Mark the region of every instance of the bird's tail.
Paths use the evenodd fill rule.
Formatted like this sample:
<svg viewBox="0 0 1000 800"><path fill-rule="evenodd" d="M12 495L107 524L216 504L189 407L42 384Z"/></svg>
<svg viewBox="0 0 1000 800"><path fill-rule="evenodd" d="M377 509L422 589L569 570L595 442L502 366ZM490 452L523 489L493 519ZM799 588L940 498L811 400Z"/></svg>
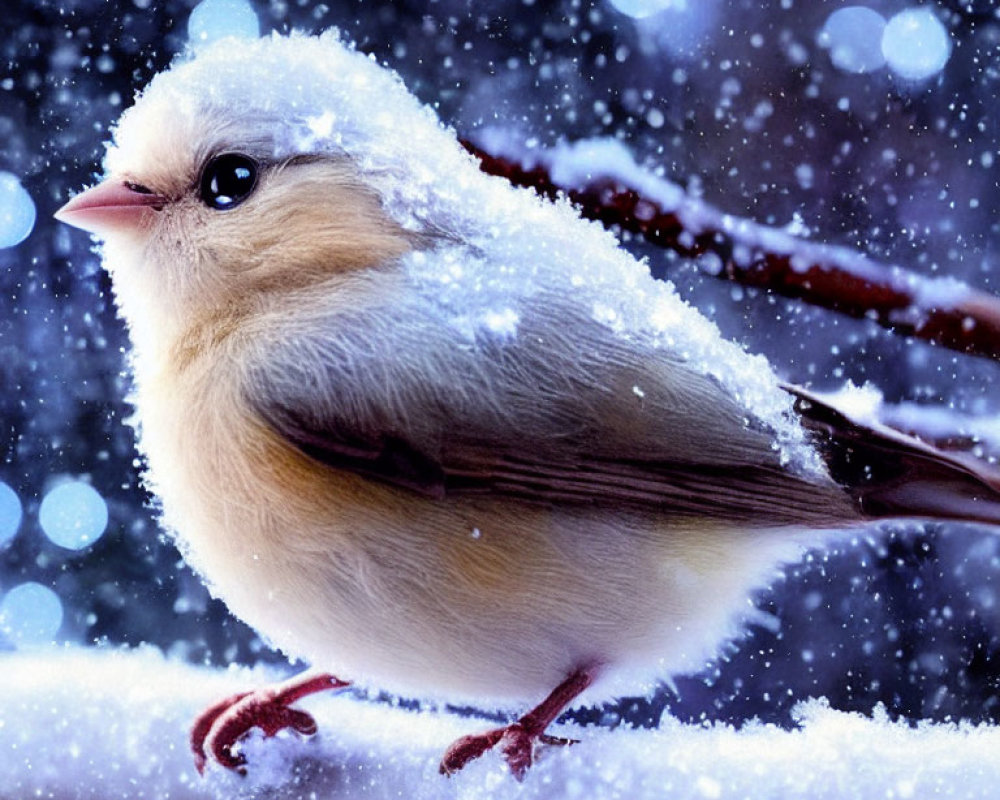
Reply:
<svg viewBox="0 0 1000 800"><path fill-rule="evenodd" d="M983 460L967 454L947 452L923 441L835 406L830 400L790 384L784 388L796 398L795 405L805 427L813 433L833 478L852 496L861 512L870 519L901 518L924 518L1000 524L1000 471Z"/></svg>

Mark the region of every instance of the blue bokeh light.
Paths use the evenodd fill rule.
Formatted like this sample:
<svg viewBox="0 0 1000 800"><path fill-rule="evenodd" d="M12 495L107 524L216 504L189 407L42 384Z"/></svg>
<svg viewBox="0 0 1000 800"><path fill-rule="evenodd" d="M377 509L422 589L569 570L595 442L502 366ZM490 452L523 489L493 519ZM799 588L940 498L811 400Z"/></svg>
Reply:
<svg viewBox="0 0 1000 800"><path fill-rule="evenodd" d="M688 0L609 0L611 6L621 13L636 19L642 19L669 9L680 11L688 11Z"/></svg>
<svg viewBox="0 0 1000 800"><path fill-rule="evenodd" d="M818 38L819 44L830 50L830 58L835 66L847 72L864 73L876 70L883 66L886 60L882 50L883 35L886 23L881 14L867 7L861 6L848 6L836 10L828 17Z"/></svg>
<svg viewBox="0 0 1000 800"><path fill-rule="evenodd" d="M892 17L886 25L882 41L882 51L891 70L901 77L910 80L923 80L938 74L948 61L951 53L951 45L947 30L931 9L921 7L905 10Z"/></svg>
<svg viewBox="0 0 1000 800"><path fill-rule="evenodd" d="M63 605L54 591L36 582L25 582L12 588L0 600L0 633L11 643L19 647L49 644L53 641L62 623L63 615Z"/></svg>
<svg viewBox="0 0 1000 800"><path fill-rule="evenodd" d="M67 481L56 486L45 495L39 509L39 523L46 536L53 542L62 547L76 550L84 548L98 540L107 528L108 520L107 504L101 495L90 485L80 481Z"/></svg>
<svg viewBox="0 0 1000 800"><path fill-rule="evenodd" d="M0 248L13 247L27 238L33 230L36 219L36 209L34 201L15 175L9 172L0 171Z"/></svg>
<svg viewBox="0 0 1000 800"><path fill-rule="evenodd" d="M10 541L18 533L23 515L22 505L17 494L8 484L0 482L0 547Z"/></svg>
<svg viewBox="0 0 1000 800"><path fill-rule="evenodd" d="M246 38L256 38L260 36L260 24L256 14L250 4L244 0L202 0L192 11L188 20L188 40L196 47L227 37Z"/></svg>

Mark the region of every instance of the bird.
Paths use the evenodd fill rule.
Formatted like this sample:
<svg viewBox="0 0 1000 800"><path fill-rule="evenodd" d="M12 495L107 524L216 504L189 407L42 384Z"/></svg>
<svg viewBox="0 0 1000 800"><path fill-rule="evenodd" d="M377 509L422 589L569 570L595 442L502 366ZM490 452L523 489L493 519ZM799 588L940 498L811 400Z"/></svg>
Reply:
<svg viewBox="0 0 1000 800"><path fill-rule="evenodd" d="M129 334L137 442L162 523L210 590L275 648L312 666L284 683L225 698L195 720L190 739L196 765L247 769L238 743L250 730L315 732L315 720L293 704L307 694L354 684L408 696L524 712L512 723L458 739L441 758L445 775L495 748L516 778L524 778L540 745L562 743L545 731L573 703L604 700L701 664L734 632L750 591L771 581L777 567L835 534L887 516L1000 521L996 476L968 461L838 410L812 391L783 382L765 358L724 339L716 327L599 224L583 220L568 201L545 199L483 172L452 131L387 68L332 31L217 42L156 75L114 127L101 182L68 200L56 217L95 235Z"/></svg>

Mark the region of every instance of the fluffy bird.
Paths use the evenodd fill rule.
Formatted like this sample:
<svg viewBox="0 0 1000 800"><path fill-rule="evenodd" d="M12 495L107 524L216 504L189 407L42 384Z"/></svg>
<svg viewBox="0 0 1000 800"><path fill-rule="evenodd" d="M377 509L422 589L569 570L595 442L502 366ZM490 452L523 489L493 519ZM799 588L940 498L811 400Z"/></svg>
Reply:
<svg viewBox="0 0 1000 800"><path fill-rule="evenodd" d="M748 591L825 532L886 515L998 519L995 483L967 465L887 430L864 430L811 397L782 386L766 362L721 339L715 327L567 203L551 203L488 175L395 75L331 34L221 43L155 77L116 127L102 182L67 202L57 216L97 235L131 339L138 437L165 526L215 594L275 646L317 668L280 686L226 699L197 719L191 739L199 769L209 760L240 768L238 741L249 729L315 731L313 719L292 705L303 694L355 682L404 695L532 710L510 725L458 740L440 765L447 774L495 746L521 777L548 725L577 698L600 700L702 662L728 633Z"/></svg>

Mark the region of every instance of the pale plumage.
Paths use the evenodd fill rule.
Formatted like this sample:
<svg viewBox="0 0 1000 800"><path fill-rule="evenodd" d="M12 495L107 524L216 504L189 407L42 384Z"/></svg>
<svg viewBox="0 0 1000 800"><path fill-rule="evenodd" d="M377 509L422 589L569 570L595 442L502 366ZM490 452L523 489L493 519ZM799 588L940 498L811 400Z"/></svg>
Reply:
<svg viewBox="0 0 1000 800"><path fill-rule="evenodd" d="M511 706L536 701L571 676L583 675L552 707L592 682L602 696L701 662L725 634L748 589L767 577L776 560L794 555L806 530L854 524L862 518L854 497L830 477L768 365L731 345L596 226L582 222L567 205L547 203L480 173L452 136L386 71L330 36L223 45L158 77L122 120L107 159L108 181L65 207L66 220L100 232L120 307L132 333L140 442L165 519L186 555L230 608L282 650L351 679L405 693ZM524 754L506 743L515 772L524 768ZM478 753L464 750L445 764L449 770Z"/></svg>

